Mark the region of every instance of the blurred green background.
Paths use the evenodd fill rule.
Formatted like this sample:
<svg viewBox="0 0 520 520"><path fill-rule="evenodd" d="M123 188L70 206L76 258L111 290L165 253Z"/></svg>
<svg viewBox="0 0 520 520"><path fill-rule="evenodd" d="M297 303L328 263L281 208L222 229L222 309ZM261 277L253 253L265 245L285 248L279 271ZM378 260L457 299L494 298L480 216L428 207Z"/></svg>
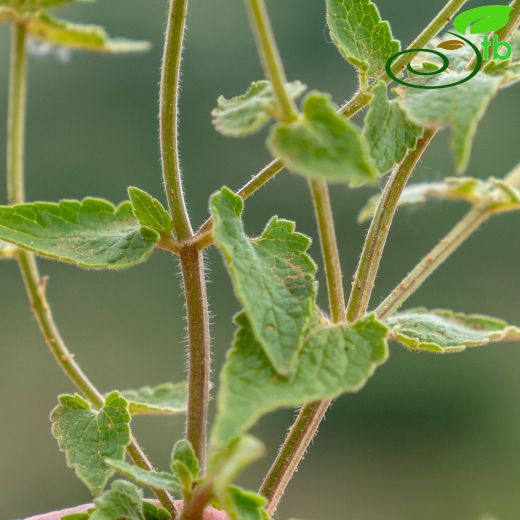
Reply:
<svg viewBox="0 0 520 520"><path fill-rule="evenodd" d="M447 357L412 354L392 344L390 360L360 394L339 399L320 429L320 434L288 490L278 518L373 520L476 520L487 514L502 520L520 519L520 377L520 345L493 346ZM103 24L114 35L151 40L154 50L144 55L112 57L73 53L65 61L54 54L31 58L28 115L27 199L52 200L98 195L116 202L125 199L127 185L136 185L162 198L157 132L157 99L161 46L166 9L166 0L108 0L61 10L72 20ZM49 295L64 336L88 374L104 390L182 379L185 367L183 308L177 262L159 252L146 264L123 272L88 272L42 260L40 269L50 276ZM89 501L88 492L67 467L50 433L48 416L58 394L72 390L47 351L31 314L14 262L0 264L0 353L2 409L0 436L0 518L7 520ZM206 218L208 195L224 184L237 189L269 159L264 146L265 133L243 141L225 139L213 131L209 114L218 95L235 96L262 75L241 0L194 0L190 8L183 77L181 112L182 155L187 196L195 224ZM486 224L412 299L411 304L491 314L520 324L519 215L511 213ZM270 0L269 5L290 79L299 79L315 89L331 92L339 104L356 89L355 75L330 42L325 23L323 0ZM373 300L378 302L466 210L464 205L433 203L426 207L398 212ZM476 176L503 176L518 160L519 89L509 89L495 99L476 138L469 174ZM247 231L257 234L272 214L296 220L299 230L317 237L305 181L285 172L246 204ZM215 380L233 333L231 318L238 308L219 255L213 250L207 254L213 337ZM347 287L366 231L355 223L356 214L373 190L351 191L339 185L332 192ZM381 11L391 22L395 33L406 45L445 3L441 1L379 0ZM182 418L135 419L135 430L155 464L166 467L172 443L182 435ZM257 486L294 414L290 410L269 416L254 430L269 446L269 455L245 476L243 484ZM417 168L414 180L435 179L454 174L446 132L441 133ZM0 117L5 122L9 36L7 27L0 27ZM320 283L320 301L324 303L324 283ZM5 124L1 124L0 139L5 142ZM319 260L317 240L311 254ZM6 201L2 182L1 201Z"/></svg>

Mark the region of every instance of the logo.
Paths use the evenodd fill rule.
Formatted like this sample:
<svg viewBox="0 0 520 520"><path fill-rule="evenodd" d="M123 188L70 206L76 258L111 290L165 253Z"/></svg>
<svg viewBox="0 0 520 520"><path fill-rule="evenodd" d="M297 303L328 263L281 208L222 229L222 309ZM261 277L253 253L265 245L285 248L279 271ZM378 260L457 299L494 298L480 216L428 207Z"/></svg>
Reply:
<svg viewBox="0 0 520 520"><path fill-rule="evenodd" d="M404 86L421 89L437 89L454 87L470 80L478 74L484 62L492 58L498 60L508 60L512 54L512 46L507 42L501 42L495 33L491 40L487 33L499 30L508 24L512 8L508 6L494 5L489 5L468 10L459 14L453 21L453 26L458 32L447 32L458 39L440 42L436 47L448 51L458 50L468 45L474 54L474 66L467 76L455 82L445 84L431 85L412 83L399 78L393 73L392 68L395 61L400 57L407 54L426 53L434 55L442 60L442 66L433 70L419 70L409 63L407 69L409 73L419 76L431 76L439 74L447 70L450 65L449 57L440 51L433 49L408 49L392 55L386 62L386 72L391 79ZM471 35L486 34L481 44L482 50L472 41L464 36L469 28Z"/></svg>

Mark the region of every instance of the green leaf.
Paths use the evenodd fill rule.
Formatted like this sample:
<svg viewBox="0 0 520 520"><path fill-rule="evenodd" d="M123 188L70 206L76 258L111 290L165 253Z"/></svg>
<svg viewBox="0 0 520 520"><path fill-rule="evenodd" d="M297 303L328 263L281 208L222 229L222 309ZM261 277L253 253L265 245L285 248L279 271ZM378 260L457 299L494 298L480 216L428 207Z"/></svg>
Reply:
<svg viewBox="0 0 520 520"><path fill-rule="evenodd" d="M98 498L94 500L96 507L95 511L90 515L90 520L145 520L145 516L143 510L143 498L142 491L131 483L122 480L118 480L111 483L111 488Z"/></svg>
<svg viewBox="0 0 520 520"><path fill-rule="evenodd" d="M214 493L218 500L224 503L229 490L229 486L233 484L239 474L243 472L246 468L265 454L265 447L259 440L252 436L244 434L223 448L218 449L210 454L209 478L214 480Z"/></svg>
<svg viewBox="0 0 520 520"><path fill-rule="evenodd" d="M49 43L53 45L62 46L78 50L92 51L106 53L144 52L150 48L149 42L127 40L125 39L110 39L106 32L102 27L91 25L83 25L71 23L52 17L44 12L38 12L27 19L25 24L28 32L33 38Z"/></svg>
<svg viewBox="0 0 520 520"><path fill-rule="evenodd" d="M178 498L181 497L181 491L182 487L179 478L175 475L166 472L150 471L146 470L120 460L113 460L108 458L104 460L109 467L130 478L141 485L149 488L167 491Z"/></svg>
<svg viewBox="0 0 520 520"><path fill-rule="evenodd" d="M117 207L102 199L86 198L82 201L64 200L57 204L53 203L40 202L10 206L0 206L0 238L37 253L43 256L89 268L97 268L120 269L144 262L152 252L159 237L155 231L141 227L133 215L131 204L125 201Z"/></svg>
<svg viewBox="0 0 520 520"><path fill-rule="evenodd" d="M4 3L20 11L30 11L46 9L50 9L60 7L73 3L88 3L94 0L6 0Z"/></svg>
<svg viewBox="0 0 520 520"><path fill-rule="evenodd" d="M391 334L405 346L413 350L429 351L441 353L462 352L468 347L482 346L492 342L511 341L520 341L520 329L509 325L501 320L480 315L467 315L447 310L430 310L419 308L396 314L386 320L392 330Z"/></svg>
<svg viewBox="0 0 520 520"><path fill-rule="evenodd" d="M483 117L489 104L497 93L501 82L501 78L479 73L470 81L454 87L429 90L413 88L399 89L402 94L399 103L411 121L417 125L432 128L440 128L448 125L452 126L451 143L456 161L456 168L459 173L464 172L468 165L471 152L472 143L479 122ZM465 77L468 73L452 71L431 77L424 83L430 85L441 85L455 82Z"/></svg>
<svg viewBox="0 0 520 520"><path fill-rule="evenodd" d="M217 131L224 135L232 137L244 137L252 134L261 129L272 117L279 118L277 101L273 93L271 83L265 80L252 82L246 93L228 100L221 95L217 101L217 107L212 111L213 123ZM296 99L301 96L306 89L305 85L298 81L286 84L286 89L291 99Z"/></svg>
<svg viewBox="0 0 520 520"><path fill-rule="evenodd" d="M213 196L210 203L214 221L214 239L223 254L231 275L237 297L248 315L255 334L276 371L282 375L290 374L303 343L303 333L312 311L315 294L314 274L317 268L307 253L311 239L294 231L294 223L273 216L259 238L251 239L246 236L241 219L243 200L227 188L223 188Z"/></svg>
<svg viewBox="0 0 520 520"><path fill-rule="evenodd" d="M212 436L212 444L217 447L225 445L242 434L264 415L279 408L294 407L318 400L333 398L343 393L358 391L373 373L387 358L387 347L385 339L388 331L385 325L377 321L372 314L350 326L326 324L316 316L308 328L303 348L299 357L297 370L292 379L282 377L274 371L262 348L258 343L245 313L241 313L235 318L238 325L233 348L228 354L221 376L221 386L217 403L217 415Z"/></svg>
<svg viewBox="0 0 520 520"><path fill-rule="evenodd" d="M453 27L462 34L464 34L471 25L470 34L481 34L496 31L506 26L509 21L512 8L510 6L498 5L488 5L467 10L457 15L453 21Z"/></svg>
<svg viewBox="0 0 520 520"><path fill-rule="evenodd" d="M390 23L381 20L381 16L375 3L369 0L327 0L327 21L331 36L335 44L346 60L369 75L374 76L384 72L386 62L389 57L400 50L400 41L393 39Z"/></svg>
<svg viewBox="0 0 520 520"><path fill-rule="evenodd" d="M157 507L149 502L145 501L143 503L143 512L146 520L168 520L171 518L170 514L167 510L163 508Z"/></svg>
<svg viewBox="0 0 520 520"><path fill-rule="evenodd" d="M105 459L123 460L126 448L130 442L130 417L126 400L117 391L108 395L102 408L98 411L92 409L86 400L78 395L62 395L58 398L60 403L51 413L52 433L58 442L60 450L65 453L68 466L74 469L77 476L89 489L94 496L98 495L103 489L114 471L106 465Z"/></svg>
<svg viewBox="0 0 520 520"><path fill-rule="evenodd" d="M137 390L126 390L121 392L122 394L129 403L129 408L131 415L174 415L186 413L187 407L187 386L186 382L176 383L168 383L161 384L154 387L145 386Z"/></svg>
<svg viewBox="0 0 520 520"><path fill-rule="evenodd" d="M193 486L199 478L201 470L198 460L192 445L189 441L183 439L176 442L172 452L172 461L171 466L172 470L182 483L183 493L184 500L189 500L191 498Z"/></svg>
<svg viewBox="0 0 520 520"><path fill-rule="evenodd" d="M88 520L90 517L90 513L86 512L87 513L75 513L68 515L63 516L60 520Z"/></svg>
<svg viewBox="0 0 520 520"><path fill-rule="evenodd" d="M341 116L336 113L336 108L331 102L329 96L314 92L307 97L304 104L304 116L293 123L283 123L274 127L267 142L272 153L283 160L289 169L307 177L324 179L334 182L343 182L355 187L376 180L379 174L370 155L368 145L358 129Z"/></svg>
<svg viewBox="0 0 520 520"><path fill-rule="evenodd" d="M372 90L373 98L366 116L363 134L370 147L371 154L379 171L384 174L404 158L407 151L414 148L421 133L421 128L409 121L396 101L389 101L387 95L387 87L385 81L379 81Z"/></svg>
<svg viewBox="0 0 520 520"><path fill-rule="evenodd" d="M421 204L425 203L430 199L453 200L464 200L474 205L481 204L486 204L495 211L508 211L520 209L520 193L513 187L508 185L502 180L492 178L488 179L480 179L469 177L449 177L440 182L412 184L406 187L400 197L398 207ZM358 222L362 223L372 218L380 201L381 195L377 194L370 198L365 206L358 215Z"/></svg>
<svg viewBox="0 0 520 520"><path fill-rule="evenodd" d="M225 502L223 502L225 511L227 512L231 520L269 520L269 516L265 510L268 501L263 497L255 493L247 491L237 486L230 486L228 490Z"/></svg>
<svg viewBox="0 0 520 520"><path fill-rule="evenodd" d="M129 187L128 192L132 206L134 215L142 226L155 230L160 236L170 236L173 230L173 222L168 212L163 206L160 201L139 188L133 187Z"/></svg>

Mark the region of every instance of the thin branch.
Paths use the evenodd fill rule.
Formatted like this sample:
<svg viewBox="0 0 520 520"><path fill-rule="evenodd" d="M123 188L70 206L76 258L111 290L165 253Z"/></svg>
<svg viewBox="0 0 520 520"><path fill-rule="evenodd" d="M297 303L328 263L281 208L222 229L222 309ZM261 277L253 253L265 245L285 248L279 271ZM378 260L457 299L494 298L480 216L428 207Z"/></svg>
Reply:
<svg viewBox="0 0 520 520"><path fill-rule="evenodd" d="M188 0L171 0L170 4L164 49L162 68L160 99L160 132L161 154L164 184L167 198L174 225L174 230L178 240L182 242L191 238L192 230L184 199L179 155L178 134L178 111L180 76L182 57L182 48L184 39Z"/></svg>
<svg viewBox="0 0 520 520"><path fill-rule="evenodd" d="M420 159L436 133L436 130L426 130L414 149L408 152L404 160L394 171L388 181L383 192L363 246L363 249L354 278L347 307L346 318L348 322L354 322L366 312L373 289L384 249L402 192Z"/></svg>
<svg viewBox="0 0 520 520"><path fill-rule="evenodd" d="M384 301L377 307L376 312L380 319L385 319L398 310L409 297L416 292L419 288L436 270L442 264L487 220L492 216L504 211L500 206L496 207L493 201L471 209L454 227L392 291ZM515 189L520 189L520 164L506 176L505 182Z"/></svg>

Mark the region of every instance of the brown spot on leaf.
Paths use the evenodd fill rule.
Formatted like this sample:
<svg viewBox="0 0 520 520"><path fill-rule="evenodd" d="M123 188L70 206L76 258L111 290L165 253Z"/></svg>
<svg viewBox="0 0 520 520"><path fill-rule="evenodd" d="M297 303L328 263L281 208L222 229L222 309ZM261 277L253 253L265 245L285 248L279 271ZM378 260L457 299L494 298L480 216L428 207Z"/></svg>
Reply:
<svg viewBox="0 0 520 520"><path fill-rule="evenodd" d="M465 43L459 40L449 40L440 43L436 46L439 48L447 50L456 50L461 48L465 46Z"/></svg>

